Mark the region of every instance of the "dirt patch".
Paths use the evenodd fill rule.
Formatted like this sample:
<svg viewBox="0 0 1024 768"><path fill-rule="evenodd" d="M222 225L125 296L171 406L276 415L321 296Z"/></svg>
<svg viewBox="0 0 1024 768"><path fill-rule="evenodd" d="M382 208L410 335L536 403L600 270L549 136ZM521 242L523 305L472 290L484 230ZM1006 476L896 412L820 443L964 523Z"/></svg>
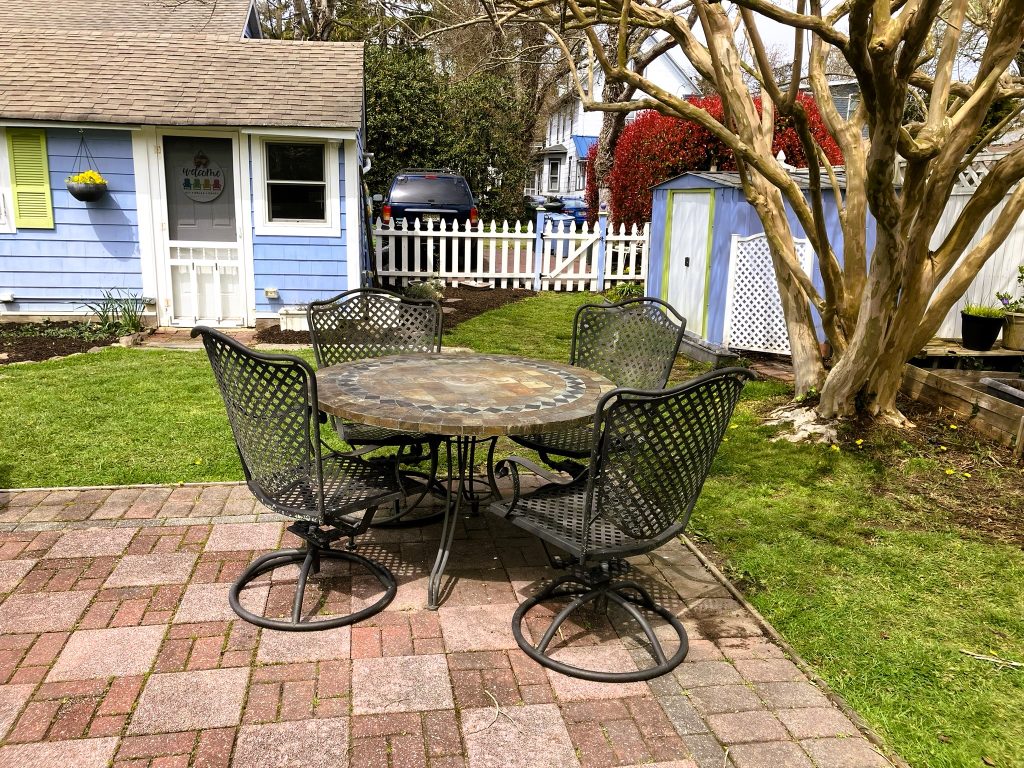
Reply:
<svg viewBox="0 0 1024 768"><path fill-rule="evenodd" d="M915 424L915 428L902 430L854 423L843 425L840 432L844 450L861 451L884 467L875 490L894 499L917 520L944 518L963 528L993 539L1024 547L1024 465L1014 459L1010 449L976 432L965 424L961 416L929 404L903 398L897 403L902 412Z"/></svg>
<svg viewBox="0 0 1024 768"><path fill-rule="evenodd" d="M310 345L310 334L306 331L285 331L281 329L279 324L275 324L259 329L255 335L255 342L262 344L280 345L289 344L295 344Z"/></svg>
<svg viewBox="0 0 1024 768"><path fill-rule="evenodd" d="M449 287L444 290L443 312L443 332L449 332L459 324L476 316L501 307L536 295L535 291L522 289L476 289L463 287L453 288ZM272 325L257 331L256 342L266 344L310 344L310 338L306 331L282 331L278 325Z"/></svg>
<svg viewBox="0 0 1024 768"><path fill-rule="evenodd" d="M5 323L0 326L0 365L18 362L33 361L40 361L86 351L96 346L106 346L116 341L116 336L104 334L91 327L76 322L53 322L51 323Z"/></svg>
<svg viewBox="0 0 1024 768"><path fill-rule="evenodd" d="M535 291L523 289L478 289L460 287L445 289L445 301L442 306L453 311L444 313L443 328L448 332L461 323L483 313L536 295Z"/></svg>

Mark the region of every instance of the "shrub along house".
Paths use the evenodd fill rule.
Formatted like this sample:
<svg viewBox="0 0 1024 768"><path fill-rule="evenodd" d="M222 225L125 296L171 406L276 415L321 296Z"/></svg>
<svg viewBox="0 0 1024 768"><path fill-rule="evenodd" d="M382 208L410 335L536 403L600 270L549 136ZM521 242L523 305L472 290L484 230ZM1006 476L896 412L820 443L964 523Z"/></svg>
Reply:
<svg viewBox="0 0 1024 768"><path fill-rule="evenodd" d="M359 285L362 257L360 174L363 115L362 45L261 39L251 0L186 1L154 0L65 0L58 15L50 2L25 0L5 7L0 39L3 63L0 69L0 320L83 314L82 303L97 299L104 289L121 288L155 299L155 320L162 325L250 326L277 318L280 310ZM66 187L65 178L89 167L107 179L108 191L95 201L75 200Z"/></svg>

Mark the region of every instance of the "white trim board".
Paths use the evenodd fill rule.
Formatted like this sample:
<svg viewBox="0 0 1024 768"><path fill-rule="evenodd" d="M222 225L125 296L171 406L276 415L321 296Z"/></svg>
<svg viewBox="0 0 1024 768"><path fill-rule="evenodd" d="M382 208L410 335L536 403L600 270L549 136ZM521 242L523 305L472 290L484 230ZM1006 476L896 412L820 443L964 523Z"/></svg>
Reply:
<svg viewBox="0 0 1024 768"><path fill-rule="evenodd" d="M9 163L9 152L4 127L0 124L0 234L11 234L16 233L13 193L11 185Z"/></svg>
<svg viewBox="0 0 1024 768"><path fill-rule="evenodd" d="M345 141L345 203L346 229L347 289L350 290L361 287L362 268L361 259L362 222L360 205L359 173L356 140Z"/></svg>
<svg viewBox="0 0 1024 768"><path fill-rule="evenodd" d="M338 144L333 141L307 136L280 136L250 135L252 171L253 229L256 235L296 237L341 237L341 221L338 174ZM266 169L264 161L265 144L280 142L282 138L297 143L322 144L325 148L325 211L327 219L323 222L309 222L291 221L273 222L269 220L269 211L266 196ZM346 157L346 176L348 171Z"/></svg>

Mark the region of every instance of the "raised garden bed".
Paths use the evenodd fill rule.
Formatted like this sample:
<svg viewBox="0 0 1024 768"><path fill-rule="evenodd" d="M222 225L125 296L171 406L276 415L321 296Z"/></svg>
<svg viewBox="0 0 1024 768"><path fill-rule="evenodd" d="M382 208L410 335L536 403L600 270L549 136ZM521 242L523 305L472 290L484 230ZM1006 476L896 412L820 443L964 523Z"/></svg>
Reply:
<svg viewBox="0 0 1024 768"><path fill-rule="evenodd" d="M117 340L117 336L103 331L97 327L79 322L59 322L29 323L0 323L0 365L18 362L39 361L87 351L93 347L109 345Z"/></svg>
<svg viewBox="0 0 1024 768"><path fill-rule="evenodd" d="M1019 458L1024 448L1024 405L1011 402L982 382L982 378L997 378L1002 384L1014 381L1024 384L1024 380L1006 375L995 376L990 372L943 369L925 369L907 365L901 390L911 398L924 400L949 409L965 417L968 423L978 431L989 436L1014 449L1014 456Z"/></svg>

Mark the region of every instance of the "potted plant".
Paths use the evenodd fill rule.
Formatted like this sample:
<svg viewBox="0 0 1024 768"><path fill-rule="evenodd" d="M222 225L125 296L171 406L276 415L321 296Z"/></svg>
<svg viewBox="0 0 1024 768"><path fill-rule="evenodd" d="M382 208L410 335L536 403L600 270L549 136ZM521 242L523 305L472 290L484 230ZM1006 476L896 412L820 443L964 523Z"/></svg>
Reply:
<svg viewBox="0 0 1024 768"><path fill-rule="evenodd" d="M971 303L967 303L961 312L962 322L962 345L966 348L978 351L989 351L994 344L1002 328L1005 311L1003 307Z"/></svg>
<svg viewBox="0 0 1024 768"><path fill-rule="evenodd" d="M996 294L1003 306L1005 312L1003 336L1003 344L1004 348L1016 350L1024 350L1024 292L1014 300L1009 292L1001 292ZM1017 283L1024 288L1024 264L1018 268Z"/></svg>
<svg viewBox="0 0 1024 768"><path fill-rule="evenodd" d="M98 171L89 169L67 177L66 186L71 195L77 200L85 202L93 202L102 198L107 193L107 182Z"/></svg>

